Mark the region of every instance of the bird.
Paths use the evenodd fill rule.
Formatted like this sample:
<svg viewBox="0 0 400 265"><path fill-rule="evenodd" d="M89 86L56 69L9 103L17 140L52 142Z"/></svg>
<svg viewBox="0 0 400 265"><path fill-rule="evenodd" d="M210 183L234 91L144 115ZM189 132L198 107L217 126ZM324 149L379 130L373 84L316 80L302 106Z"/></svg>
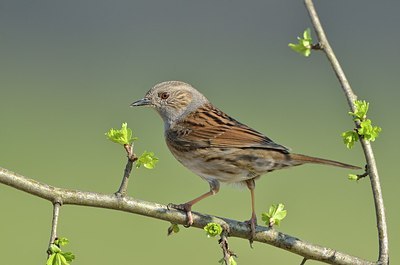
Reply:
<svg viewBox="0 0 400 265"><path fill-rule="evenodd" d="M182 204L169 204L170 207L186 212L188 226L193 225L192 206L202 200L217 193L220 188L220 183L237 184L243 184L250 190L251 200L251 218L247 221L250 227L250 243L255 235L255 228L257 224L257 219L255 211L255 181L263 175L276 170L306 164L317 164L328 165L350 169L360 169L359 167L331 160L294 153L288 148L275 142L265 135L231 117L216 107L201 93L190 84L180 81L166 81L157 84L150 89L144 97L132 103L130 107L145 106L154 108L161 117L164 123L164 135L167 146L175 158L188 169L209 183L210 191Z"/></svg>

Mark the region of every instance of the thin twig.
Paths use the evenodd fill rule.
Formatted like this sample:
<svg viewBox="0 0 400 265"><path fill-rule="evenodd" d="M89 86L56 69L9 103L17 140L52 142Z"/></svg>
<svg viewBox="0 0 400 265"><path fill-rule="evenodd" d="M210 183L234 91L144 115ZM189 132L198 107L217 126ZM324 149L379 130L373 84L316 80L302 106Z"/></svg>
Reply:
<svg viewBox="0 0 400 265"><path fill-rule="evenodd" d="M118 190L115 194L119 197L125 196L126 195L129 181L129 177L131 173L133 165L133 163L137 160L137 156L135 154L133 150L133 144L128 145L127 143L126 145L124 145L125 151L126 149L128 160L127 158L127 163L124 170L124 174L122 179L121 184Z"/></svg>
<svg viewBox="0 0 400 265"><path fill-rule="evenodd" d="M388 236L385 212L381 187L376 163L370 142L362 138L360 140L368 166L368 171L370 178L374 201L379 242L379 251L378 264L389 264L389 253ZM320 45L325 53L340 83L349 105L352 112L356 111L354 102L357 98L352 89L347 79L345 74L338 61L329 43L314 6L312 0L305 0L305 4L310 16L313 25L319 40Z"/></svg>
<svg viewBox="0 0 400 265"><path fill-rule="evenodd" d="M368 165L365 165L365 171L363 174L359 174L355 175L357 176L357 181L368 176L369 174L369 172Z"/></svg>
<svg viewBox="0 0 400 265"><path fill-rule="evenodd" d="M48 249L50 248L51 244L53 244L57 237L57 230L59 215L60 208L61 206L61 202L57 201L56 200L53 204L53 210L52 225L51 232ZM50 252L49 254L49 250L48 250L48 255L52 254Z"/></svg>
<svg viewBox="0 0 400 265"><path fill-rule="evenodd" d="M144 201L127 196L123 197L119 197L114 194L106 194L59 188L44 184L32 179L30 179L0 167L0 183L2 183L52 202L59 198L64 204L88 206L93 207L104 208L133 213L158 219L167 221L171 223L183 225L187 223L186 217L186 213L173 209L168 210L167 206L155 203ZM253 241L268 244L291 252L312 260L317 260L328 264L353 265L373 265L375 263L329 248L313 244L294 237L263 226L256 226L256 234ZM240 222L235 220L192 212L194 222L193 227L203 229L208 223L213 222L223 225L227 225L230 229L228 236L242 238L247 240L250 233L250 228L246 222Z"/></svg>
<svg viewBox="0 0 400 265"><path fill-rule="evenodd" d="M225 265L230 265L231 263L231 257L237 257L235 253L234 252L230 250L227 238L229 233L229 226L223 225L223 230L220 236L220 238L218 242L222 250L223 254L223 258Z"/></svg>
<svg viewBox="0 0 400 265"><path fill-rule="evenodd" d="M229 245L227 240L226 233L223 232L221 235L221 238L219 240L219 244L222 250L223 254L223 258L225 265L230 265L230 263L231 253L229 249Z"/></svg>
<svg viewBox="0 0 400 265"><path fill-rule="evenodd" d="M300 265L304 265L307 261L307 258L304 258L301 263Z"/></svg>

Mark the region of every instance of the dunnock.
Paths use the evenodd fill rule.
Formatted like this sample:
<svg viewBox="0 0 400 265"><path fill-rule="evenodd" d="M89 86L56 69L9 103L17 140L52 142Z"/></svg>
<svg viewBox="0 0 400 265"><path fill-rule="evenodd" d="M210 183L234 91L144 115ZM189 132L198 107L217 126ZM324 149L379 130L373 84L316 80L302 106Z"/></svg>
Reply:
<svg viewBox="0 0 400 265"><path fill-rule="evenodd" d="M218 192L220 187L220 182L227 183L243 183L249 188L251 195L252 216L249 221L252 233L249 238L254 238L256 221L254 192L255 186L255 180L265 173L280 169L309 163L329 165L352 169L360 169L358 167L335 161L291 153L289 149L274 142L264 135L232 118L214 106L198 91L189 84L178 81L168 81L157 84L147 92L144 98L134 102L130 106L150 106L156 109L164 121L164 135L169 149L179 162L208 182L210 186L210 191L192 200L180 205L172 205L172 207L183 210L187 213L188 225L193 223L191 209L194 204L205 198Z"/></svg>

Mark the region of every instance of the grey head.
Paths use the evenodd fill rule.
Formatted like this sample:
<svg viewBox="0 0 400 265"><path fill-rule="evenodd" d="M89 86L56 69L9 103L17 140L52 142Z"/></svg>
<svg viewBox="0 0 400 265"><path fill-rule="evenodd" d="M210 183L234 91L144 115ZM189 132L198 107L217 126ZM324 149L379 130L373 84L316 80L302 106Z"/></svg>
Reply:
<svg viewBox="0 0 400 265"><path fill-rule="evenodd" d="M209 102L203 95L189 84L179 81L166 81L157 84L149 90L143 98L133 102L130 106L134 107L139 106L149 106L154 108L162 118L166 129L173 125L177 121L184 118L188 114L195 110L199 107Z"/></svg>

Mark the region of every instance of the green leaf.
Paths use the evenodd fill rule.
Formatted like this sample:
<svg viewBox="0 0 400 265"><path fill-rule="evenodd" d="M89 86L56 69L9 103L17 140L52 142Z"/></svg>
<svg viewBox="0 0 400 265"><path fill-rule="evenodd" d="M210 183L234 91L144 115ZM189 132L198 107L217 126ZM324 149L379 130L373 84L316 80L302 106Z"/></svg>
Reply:
<svg viewBox="0 0 400 265"><path fill-rule="evenodd" d="M229 265L237 265L237 263L232 255L229 259Z"/></svg>
<svg viewBox="0 0 400 265"><path fill-rule="evenodd" d="M176 224L174 224L172 229L174 233L178 233L180 230L179 226Z"/></svg>
<svg viewBox="0 0 400 265"><path fill-rule="evenodd" d="M71 252L66 252L62 253L62 254L66 260L67 262L71 262L75 259L75 255Z"/></svg>
<svg viewBox="0 0 400 265"><path fill-rule="evenodd" d="M379 135L382 130L382 128L378 126L374 126L371 133L369 141L375 141L375 140Z"/></svg>
<svg viewBox="0 0 400 265"><path fill-rule="evenodd" d="M349 112L349 114L353 116L355 120L357 120L361 121L365 119L366 119L367 114L369 107L369 103L364 100L355 100L354 103L356 109L355 112Z"/></svg>
<svg viewBox="0 0 400 265"><path fill-rule="evenodd" d="M68 244L69 242L69 240L67 238L63 237L55 239L54 244L56 244L58 246L64 246Z"/></svg>
<svg viewBox="0 0 400 265"><path fill-rule="evenodd" d="M64 265L62 262L62 261L61 257L63 256L58 253L55 254L54 265Z"/></svg>
<svg viewBox="0 0 400 265"><path fill-rule="evenodd" d="M178 225L179 224L175 224L171 223L171 225L168 229L168 236L174 233L176 234L177 233L181 230L180 229Z"/></svg>
<svg viewBox="0 0 400 265"><path fill-rule="evenodd" d="M54 243L50 245L49 250L50 254L47 260L46 265L70 265L70 261L71 262L75 259L75 255L73 253L69 252L63 252L60 247L60 246L64 246L68 244L69 240L66 238L57 238L54 242Z"/></svg>
<svg viewBox="0 0 400 265"><path fill-rule="evenodd" d="M289 45L288 46L294 51L301 54L306 57L308 57L311 53L310 49L306 48L302 45L301 44L297 44L289 43Z"/></svg>
<svg viewBox="0 0 400 265"><path fill-rule="evenodd" d="M302 54L304 56L308 57L311 53L312 45L312 41L311 32L310 28L307 28L303 33L303 38L298 37L298 42L297 44L289 43L288 46L293 50L298 53Z"/></svg>
<svg viewBox="0 0 400 265"><path fill-rule="evenodd" d="M358 130L358 134L365 138L366 140L371 141L375 141L382 129L380 127L376 126L372 126L372 123L370 119L365 119L367 120L363 120L360 124L360 128Z"/></svg>
<svg viewBox="0 0 400 265"><path fill-rule="evenodd" d="M228 261L228 265L237 265L237 263L235 259L234 260L234 256L230 256ZM223 258L219 260L218 263L224 265L225 265L225 259Z"/></svg>
<svg viewBox="0 0 400 265"><path fill-rule="evenodd" d="M159 159L156 157L155 156L153 152L149 152L145 151L138 159L136 162L136 168L138 168L143 165L145 168L149 169L153 169L158 161Z"/></svg>
<svg viewBox="0 0 400 265"><path fill-rule="evenodd" d="M358 180L360 178L355 174L348 174L348 179L352 181Z"/></svg>
<svg viewBox="0 0 400 265"><path fill-rule="evenodd" d="M223 230L220 224L214 223L208 223L204 228L208 237L214 237L221 234Z"/></svg>
<svg viewBox="0 0 400 265"><path fill-rule="evenodd" d="M69 264L65 258L61 253L55 253L50 255L46 263L46 265L69 265Z"/></svg>
<svg viewBox="0 0 400 265"><path fill-rule="evenodd" d="M303 33L303 38L304 40L308 40L310 41L312 40L311 36L311 32L310 28L307 28Z"/></svg>
<svg viewBox="0 0 400 265"><path fill-rule="evenodd" d="M275 205L270 206L268 213L262 213L262 220L264 221L266 225L271 226L275 225L280 225L280 223L286 216L288 211L284 210L284 204L279 203L278 205L274 204Z"/></svg>
<svg viewBox="0 0 400 265"><path fill-rule="evenodd" d="M69 264L66 259L62 253L58 253L55 255L59 257L59 258L60 263L58 264L63 265L69 265Z"/></svg>
<svg viewBox="0 0 400 265"><path fill-rule="evenodd" d="M350 149L355 145L353 144L359 140L359 137L357 133L353 130L354 131L349 131L342 133L343 142L345 143L347 148Z"/></svg>
<svg viewBox="0 0 400 265"><path fill-rule="evenodd" d="M59 248L55 249L53 247L53 250L57 250L53 252L52 253L49 257L46 263L46 265L69 265L69 262L71 262L75 259L75 255L70 252L62 252ZM52 248L50 246L50 251L52 251Z"/></svg>
<svg viewBox="0 0 400 265"><path fill-rule="evenodd" d="M46 265L53 265L55 260L56 253L54 253L50 255L47 260Z"/></svg>
<svg viewBox="0 0 400 265"><path fill-rule="evenodd" d="M49 251L52 253L57 253L61 252L61 249L55 244L51 244L49 248Z"/></svg>
<svg viewBox="0 0 400 265"><path fill-rule="evenodd" d="M127 123L123 123L121 129L118 130L118 129L111 128L108 132L105 133L106 137L113 142L123 145L130 144L134 141L138 139L137 137L132 137L132 131L131 129L127 127Z"/></svg>
<svg viewBox="0 0 400 265"><path fill-rule="evenodd" d="M354 143L358 141L360 136L361 137L368 141L374 141L379 135L383 128L376 126L372 126L372 121L369 119L367 119L367 114L369 107L369 103L364 100L355 100L354 102L355 108L355 112L349 112L350 115L353 116L353 120L358 122L358 128L354 131L349 131L342 133L343 140L347 147L347 148L351 149L353 147Z"/></svg>

